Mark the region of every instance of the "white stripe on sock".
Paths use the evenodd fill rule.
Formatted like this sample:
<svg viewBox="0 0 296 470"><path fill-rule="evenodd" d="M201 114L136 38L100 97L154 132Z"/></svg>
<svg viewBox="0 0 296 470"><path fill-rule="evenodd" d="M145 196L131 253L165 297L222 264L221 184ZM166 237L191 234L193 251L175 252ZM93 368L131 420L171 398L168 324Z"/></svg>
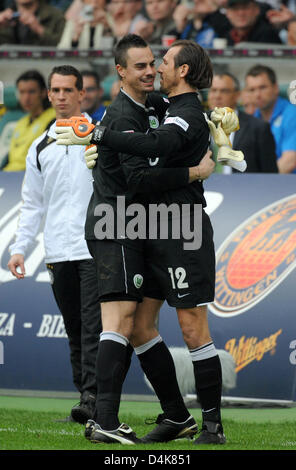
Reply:
<svg viewBox="0 0 296 470"><path fill-rule="evenodd" d="M153 346L162 341L162 337L159 335L157 336L148 342L142 345L135 348L134 349L136 355L142 354L144 353L153 347Z"/></svg>
<svg viewBox="0 0 296 470"><path fill-rule="evenodd" d="M206 359L213 357L217 355L217 351L213 343L211 342L193 350L189 350L190 355L193 362Z"/></svg>
<svg viewBox="0 0 296 470"><path fill-rule="evenodd" d="M110 331L103 331L100 335L100 341L107 340L111 340L118 343L122 344L125 346L127 346L129 342L129 340L124 336L116 332Z"/></svg>

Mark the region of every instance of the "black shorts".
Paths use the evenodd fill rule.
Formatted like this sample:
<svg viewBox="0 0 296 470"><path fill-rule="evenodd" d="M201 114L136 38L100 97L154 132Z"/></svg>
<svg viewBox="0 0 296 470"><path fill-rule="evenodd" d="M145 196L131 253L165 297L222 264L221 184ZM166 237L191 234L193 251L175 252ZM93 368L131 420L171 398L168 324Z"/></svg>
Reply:
<svg viewBox="0 0 296 470"><path fill-rule="evenodd" d="M215 281L215 252L213 240L213 229L208 215L203 210L202 225L202 244L199 249L189 250L184 250L184 239L155 240L147 240L145 252L146 256L146 273L144 294L148 297L157 298L165 298L170 306L177 308L192 308L201 305L210 303L214 301Z"/></svg>
<svg viewBox="0 0 296 470"><path fill-rule="evenodd" d="M91 255L95 260L97 268L100 302L127 300L141 302L144 294L144 281L145 277L144 266L144 256L142 252L135 250L128 246L125 246L112 240L88 240L87 244Z"/></svg>

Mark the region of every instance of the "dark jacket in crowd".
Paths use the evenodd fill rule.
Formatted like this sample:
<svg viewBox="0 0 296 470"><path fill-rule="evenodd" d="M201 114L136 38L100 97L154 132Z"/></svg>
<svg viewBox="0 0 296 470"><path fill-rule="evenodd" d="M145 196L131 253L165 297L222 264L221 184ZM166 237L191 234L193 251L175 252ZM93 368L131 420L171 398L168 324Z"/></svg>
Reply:
<svg viewBox="0 0 296 470"><path fill-rule="evenodd" d="M264 44L281 44L282 42L276 29L263 17L259 16L256 22L250 31L247 33L245 37L238 40L236 38L236 32L235 28L231 28L224 33L222 37L226 38L229 46L233 46L238 43L241 42L266 43Z"/></svg>
<svg viewBox="0 0 296 470"><path fill-rule="evenodd" d="M243 151L247 165L247 173L278 173L275 141L271 131L269 123L259 119L242 111L239 111L238 115L240 123L240 129L234 134L233 149Z"/></svg>
<svg viewBox="0 0 296 470"><path fill-rule="evenodd" d="M0 44L23 44L45 46L55 46L58 44L64 28L65 22L64 16L62 11L48 4L44 1L40 0L40 4L36 14L41 24L45 29L44 33L41 37L30 29L28 26L23 25L16 20L12 26L4 27L0 27Z"/></svg>

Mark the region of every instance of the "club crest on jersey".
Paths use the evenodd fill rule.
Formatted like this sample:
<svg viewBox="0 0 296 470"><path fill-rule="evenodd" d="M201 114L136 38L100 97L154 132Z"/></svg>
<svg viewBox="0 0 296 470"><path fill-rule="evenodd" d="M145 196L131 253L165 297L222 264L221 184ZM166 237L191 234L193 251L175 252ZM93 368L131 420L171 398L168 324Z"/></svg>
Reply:
<svg viewBox="0 0 296 470"><path fill-rule="evenodd" d="M248 310L263 299L285 279L296 266L296 197L293 195L275 202L256 213L239 226L235 231L231 233L218 250L216 256L217 260L216 273L215 298L214 303L209 306L210 310L217 316L228 317L240 314Z"/></svg>
<svg viewBox="0 0 296 470"><path fill-rule="evenodd" d="M133 281L136 288L138 289L142 286L143 282L143 276L141 274L137 274L135 275L134 276Z"/></svg>
<svg viewBox="0 0 296 470"><path fill-rule="evenodd" d="M149 116L149 120L150 128L155 129L159 127L159 122L156 116Z"/></svg>

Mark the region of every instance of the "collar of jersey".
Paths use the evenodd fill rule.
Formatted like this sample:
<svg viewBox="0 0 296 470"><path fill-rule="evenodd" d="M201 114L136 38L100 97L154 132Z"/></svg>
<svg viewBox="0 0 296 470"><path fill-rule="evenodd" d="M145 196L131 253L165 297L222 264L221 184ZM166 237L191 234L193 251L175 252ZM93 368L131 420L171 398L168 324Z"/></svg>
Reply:
<svg viewBox="0 0 296 470"><path fill-rule="evenodd" d="M135 104L143 109L147 112L151 111L149 110L151 109L155 109L153 108L148 108L144 105L143 104L138 102L135 100L127 93L121 88L120 91L124 94Z"/></svg>
<svg viewBox="0 0 296 470"><path fill-rule="evenodd" d="M199 102L199 100L197 92L187 92L185 93L179 94L168 98L170 102L170 103L175 102L182 99L183 101L185 96L187 98L191 101L193 96L197 97L197 98Z"/></svg>

